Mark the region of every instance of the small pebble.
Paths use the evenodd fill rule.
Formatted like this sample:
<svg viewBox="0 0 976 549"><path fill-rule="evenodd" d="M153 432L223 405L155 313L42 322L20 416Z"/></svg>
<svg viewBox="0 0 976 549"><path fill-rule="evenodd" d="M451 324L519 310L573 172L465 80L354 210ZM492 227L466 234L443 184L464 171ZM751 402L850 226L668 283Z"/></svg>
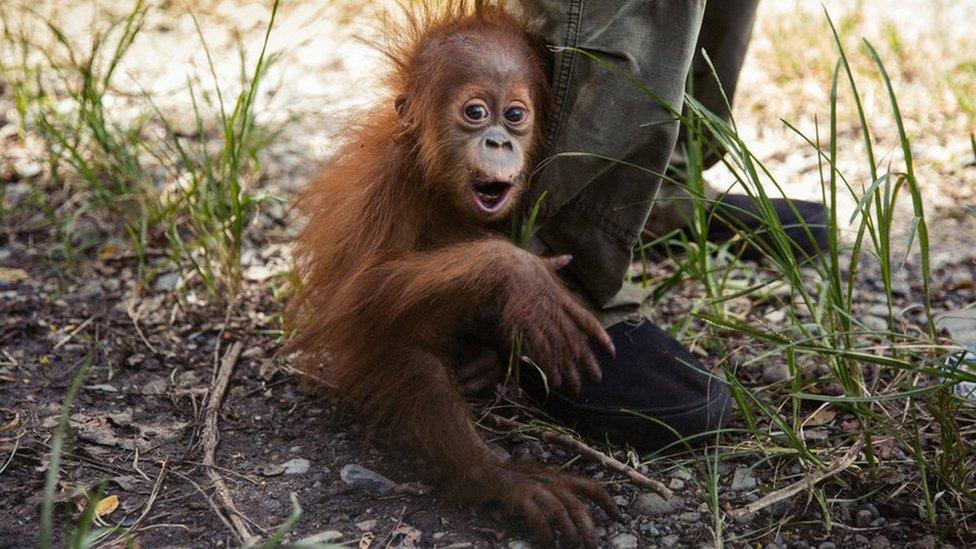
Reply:
<svg viewBox="0 0 976 549"><path fill-rule="evenodd" d="M679 535L675 534L670 535L666 536L661 539L661 547L672 547L678 544L680 539Z"/></svg>
<svg viewBox="0 0 976 549"><path fill-rule="evenodd" d="M640 528L642 533L646 536L653 537L658 537L661 533L657 526L654 522L648 522L643 524Z"/></svg>
<svg viewBox="0 0 976 549"><path fill-rule="evenodd" d="M684 481L689 481L694 478L692 473L688 469L682 468L677 468L670 472L670 477Z"/></svg>
<svg viewBox="0 0 976 549"><path fill-rule="evenodd" d="M855 526L860 527L868 527L873 519L873 514L867 509L858 510L854 518L854 522Z"/></svg>
<svg viewBox="0 0 976 549"><path fill-rule="evenodd" d="M633 504L634 509L646 516L654 517L674 512L682 507L684 503L682 498L674 496L668 500L664 500L660 495L652 492L648 492L638 497Z"/></svg>
<svg viewBox="0 0 976 549"><path fill-rule="evenodd" d="M730 490L735 491L743 491L750 490L756 487L757 483L757 480L750 468L737 468L733 474L733 477L730 486Z"/></svg>
<svg viewBox="0 0 976 549"><path fill-rule="evenodd" d="M881 317L870 315L865 315L861 320L864 325L869 329L875 331L887 331L889 327L886 319Z"/></svg>
<svg viewBox="0 0 976 549"><path fill-rule="evenodd" d="M346 464L340 471L340 477L343 482L348 485L364 489L368 491L382 495L391 492L396 484L391 480L377 473L357 464Z"/></svg>
<svg viewBox="0 0 976 549"><path fill-rule="evenodd" d="M678 515L678 520L685 522L697 522L701 520L701 515L697 512L686 512Z"/></svg>
<svg viewBox="0 0 976 549"><path fill-rule="evenodd" d="M791 378L788 366L785 362L778 362L770 363L763 367L762 374L763 381L767 383L775 383L785 381Z"/></svg>
<svg viewBox="0 0 976 549"><path fill-rule="evenodd" d="M887 537L883 535L878 535L869 541L870 549L888 549L891 544Z"/></svg>
<svg viewBox="0 0 976 549"><path fill-rule="evenodd" d="M294 458L283 463L283 474L288 475L304 474L310 469L310 461L303 458Z"/></svg>
<svg viewBox="0 0 976 549"><path fill-rule="evenodd" d="M637 549L638 545L638 539L634 535L626 533L620 533L613 537L610 541L611 546L615 549Z"/></svg>

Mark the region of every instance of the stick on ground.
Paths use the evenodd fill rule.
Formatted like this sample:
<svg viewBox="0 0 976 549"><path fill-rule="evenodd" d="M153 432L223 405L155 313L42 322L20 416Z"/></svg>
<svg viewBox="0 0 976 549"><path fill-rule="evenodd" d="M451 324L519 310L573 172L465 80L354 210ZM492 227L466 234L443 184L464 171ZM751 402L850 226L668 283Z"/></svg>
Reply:
<svg viewBox="0 0 976 549"><path fill-rule="evenodd" d="M791 497L796 494L812 488L818 483L845 470L853 464L861 450L861 444L856 444L831 466L814 472L802 480L770 493L763 497L741 508L732 511L730 515L737 520L743 519L764 508Z"/></svg>
<svg viewBox="0 0 976 549"><path fill-rule="evenodd" d="M236 508L228 488L215 467L215 455L217 446L219 442L218 422L220 407L236 363L242 351L242 342L235 342L226 353L222 359L210 393L205 412L205 421L202 434L202 439L204 451L203 463L206 467L207 474L214 486L218 499L225 509L228 518L233 525L240 542L245 545L251 545L258 541L257 537L251 532L241 514Z"/></svg>
<svg viewBox="0 0 976 549"><path fill-rule="evenodd" d="M623 475L635 485L652 491L667 499L673 497L673 492L662 483L644 475L632 467L616 459L594 449L573 437L538 426L523 424L493 413L488 413L483 416L500 427L512 430L518 429L522 430L529 429L536 433L545 440L560 445L585 457L616 473Z"/></svg>

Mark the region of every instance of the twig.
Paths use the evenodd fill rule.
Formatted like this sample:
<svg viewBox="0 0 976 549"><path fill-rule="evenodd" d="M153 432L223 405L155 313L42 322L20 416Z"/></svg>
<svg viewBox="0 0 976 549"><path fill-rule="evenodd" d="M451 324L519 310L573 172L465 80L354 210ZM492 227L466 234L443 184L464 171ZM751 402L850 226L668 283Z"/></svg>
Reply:
<svg viewBox="0 0 976 549"><path fill-rule="evenodd" d="M540 437L547 441L563 446L592 460L612 471L628 478L631 482L639 487L648 489L667 499L673 497L673 492L662 483L648 477L626 464L610 456L605 455L573 437L538 426L523 424L490 412L485 414L486 418L501 427L512 430L522 430L529 429L537 432Z"/></svg>
<svg viewBox="0 0 976 549"><path fill-rule="evenodd" d="M234 527L227 519L224 515L224 511L221 510L219 506L202 487L187 475L180 472L175 469L172 472L192 485L204 498L213 510L221 522L236 534Z"/></svg>
<svg viewBox="0 0 976 549"><path fill-rule="evenodd" d="M11 453L7 459L1 467L0 465L0 474L1 476L13 460L16 455L19 445L20 439L27 433L23 431L17 436L13 439L14 443Z"/></svg>
<svg viewBox="0 0 976 549"><path fill-rule="evenodd" d="M217 425L221 403L237 361L242 351L242 344L238 341L233 344L223 357L213 383L210 396L205 411L205 422L202 434L202 439L204 451L203 463L206 467L206 472L212 483L219 501L224 507L228 518L234 526L234 533L242 544L247 545L254 544L257 540L248 527L241 514L236 508L229 491L218 471L214 468L216 450L219 440L219 434Z"/></svg>
<svg viewBox="0 0 976 549"><path fill-rule="evenodd" d="M54 345L53 350L57 350L68 342L76 335L85 328L93 321L95 317L91 316L81 324L60 340Z"/></svg>
<svg viewBox="0 0 976 549"><path fill-rule="evenodd" d="M160 470L153 485L151 492L143 508L142 512L132 525L128 529L129 534L135 533L143 521L148 515L157 497L163 481L166 477L168 461L164 459L160 465ZM105 545L113 547L123 545L126 540L126 536L124 534L117 537Z"/></svg>
<svg viewBox="0 0 976 549"><path fill-rule="evenodd" d="M819 482L836 475L850 467L855 461L863 445L859 443L853 446L839 459L833 465L815 472L795 483L770 493L755 501L739 509L734 510L730 513L731 517L737 520L743 519L762 509L793 496L803 491L811 489Z"/></svg>
<svg viewBox="0 0 976 549"><path fill-rule="evenodd" d="M134 300L127 300L125 303L125 310L134 327L137 334L150 351L157 356L161 353L151 344L141 329L138 321L141 314L136 311L134 305Z"/></svg>

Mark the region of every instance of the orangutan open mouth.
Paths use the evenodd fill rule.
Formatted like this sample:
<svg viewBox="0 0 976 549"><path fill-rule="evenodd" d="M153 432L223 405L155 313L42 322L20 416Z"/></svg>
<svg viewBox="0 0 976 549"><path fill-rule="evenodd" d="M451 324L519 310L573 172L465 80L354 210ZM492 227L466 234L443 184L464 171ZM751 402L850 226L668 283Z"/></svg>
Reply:
<svg viewBox="0 0 976 549"><path fill-rule="evenodd" d="M482 210L488 213L493 213L499 210L504 204L511 193L513 186L511 183L503 181L477 181L472 184L472 189L474 197L477 203Z"/></svg>

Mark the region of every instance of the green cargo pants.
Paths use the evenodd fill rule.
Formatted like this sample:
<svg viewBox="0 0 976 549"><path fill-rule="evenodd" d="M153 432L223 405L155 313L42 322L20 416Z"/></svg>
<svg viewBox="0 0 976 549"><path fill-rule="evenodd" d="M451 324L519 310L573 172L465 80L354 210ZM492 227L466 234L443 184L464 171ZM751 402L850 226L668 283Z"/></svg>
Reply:
<svg viewBox="0 0 976 549"><path fill-rule="evenodd" d="M639 235L646 226L658 235L684 225L688 206L684 190L655 176L682 162L675 149L680 127L670 111L641 91L640 87L605 65L610 63L649 88L662 101L675 110L681 109L687 75L694 74L695 97L715 113L728 116L720 91L700 51L706 49L727 95L732 96L750 36L758 0L687 0L627 0L598 2L587 0L521 0L524 11L541 21L541 40L553 50L549 63L555 106L544 142L545 156L552 157L537 176L526 202L531 205L543 194L538 228L531 245L540 252L574 255L568 270L603 313L605 325L637 312L646 295L636 286L623 283ZM582 53L559 48L579 49L599 58L599 62Z"/></svg>

